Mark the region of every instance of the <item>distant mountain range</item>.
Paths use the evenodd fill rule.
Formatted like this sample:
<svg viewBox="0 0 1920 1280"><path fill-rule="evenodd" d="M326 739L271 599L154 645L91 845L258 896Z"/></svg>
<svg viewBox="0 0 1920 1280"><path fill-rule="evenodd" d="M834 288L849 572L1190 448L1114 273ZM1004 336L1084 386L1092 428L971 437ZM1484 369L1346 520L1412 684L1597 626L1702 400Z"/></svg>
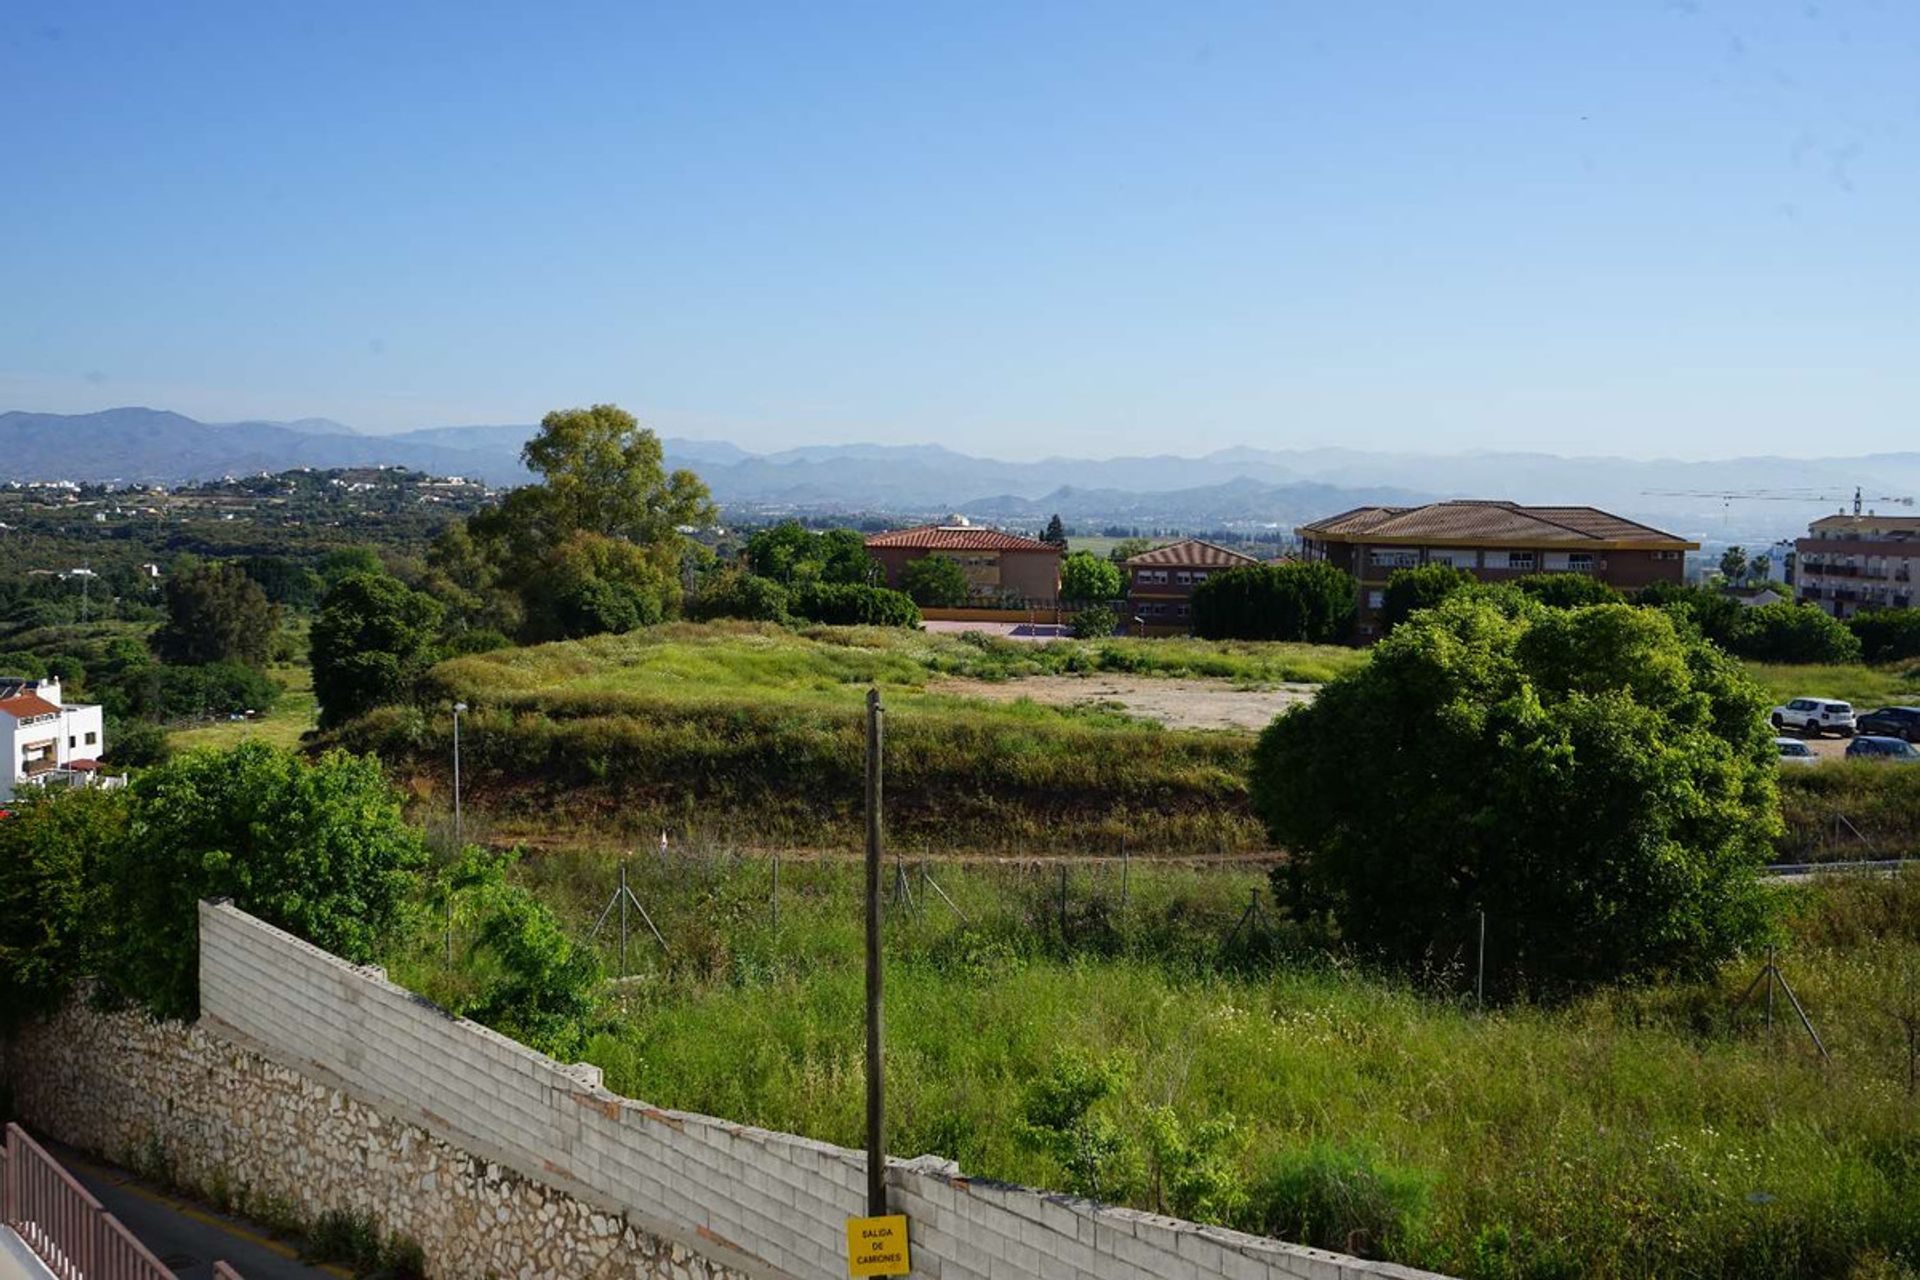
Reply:
<svg viewBox="0 0 1920 1280"><path fill-rule="evenodd" d="M737 510L920 515L960 512L975 518L1028 525L1057 511L1069 521L1184 527L1265 523L1290 524L1365 503L1408 503L1453 496L1507 498L1523 502L1597 505L1707 540L1790 535L1814 516L1834 509L1862 484L1868 504L1885 506L1887 497L1920 497L1920 452L1809 459L1758 457L1686 462L1505 452L1418 454L1339 449L1232 448L1197 457L1052 458L1018 463L968 455L937 445L821 445L757 455L727 442L665 438L668 463L697 470L723 505ZM393 464L507 485L525 480L518 449L536 430L532 425L430 427L391 435L368 435L327 419L206 423L160 409L121 408L86 415L0 412L0 480L176 482L294 468Z"/></svg>

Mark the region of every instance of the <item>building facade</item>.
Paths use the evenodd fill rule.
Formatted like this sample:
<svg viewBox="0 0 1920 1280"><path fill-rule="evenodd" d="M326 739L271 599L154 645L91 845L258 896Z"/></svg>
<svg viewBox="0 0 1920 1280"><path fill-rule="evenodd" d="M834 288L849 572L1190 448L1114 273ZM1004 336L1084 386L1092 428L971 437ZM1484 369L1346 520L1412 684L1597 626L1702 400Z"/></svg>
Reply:
<svg viewBox="0 0 1920 1280"><path fill-rule="evenodd" d="M58 679L32 680L0 677L0 786L0 800L11 799L21 787L47 784L90 785L99 772L99 758L105 749L102 709L98 705L64 704Z"/></svg>
<svg viewBox="0 0 1920 1280"><path fill-rule="evenodd" d="M1813 521L1807 536L1795 542L1795 583L1798 599L1840 618L1887 608L1914 607L1913 575L1920 566L1920 516L1836 515Z"/></svg>
<svg viewBox="0 0 1920 1280"><path fill-rule="evenodd" d="M1215 573L1261 563L1257 558L1198 539L1187 539L1141 553L1125 561L1129 628L1145 634L1186 634L1191 628L1191 599L1193 590Z"/></svg>
<svg viewBox="0 0 1920 1280"><path fill-rule="evenodd" d="M1464 569L1482 582L1499 583L1541 573L1584 573L1626 592L1662 581L1679 583L1684 579L1685 553L1699 548L1696 542L1590 507L1528 506L1502 501L1456 500L1415 507L1362 507L1298 527L1302 559L1326 561L1348 573L1356 582L1356 638L1364 643L1379 638L1386 582L1394 570L1441 563Z"/></svg>
<svg viewBox="0 0 1920 1280"><path fill-rule="evenodd" d="M887 586L899 589L907 564L930 555L944 556L958 562L966 576L972 602L984 605L1054 607L1059 599L1061 547L973 524L957 516L944 523L872 535L866 539L866 548L882 568Z"/></svg>

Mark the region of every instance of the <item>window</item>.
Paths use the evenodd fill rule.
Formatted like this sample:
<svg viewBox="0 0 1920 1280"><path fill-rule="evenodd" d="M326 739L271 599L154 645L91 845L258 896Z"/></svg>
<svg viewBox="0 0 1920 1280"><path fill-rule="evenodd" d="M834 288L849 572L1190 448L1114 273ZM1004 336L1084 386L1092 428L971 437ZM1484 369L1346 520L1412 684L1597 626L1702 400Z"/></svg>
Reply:
<svg viewBox="0 0 1920 1280"><path fill-rule="evenodd" d="M1195 571L1192 575L1192 580L1196 585L1207 581L1209 574L1205 571Z"/></svg>
<svg viewBox="0 0 1920 1280"><path fill-rule="evenodd" d="M90 746L97 743L97 731L89 731L84 734L85 743Z"/></svg>
<svg viewBox="0 0 1920 1280"><path fill-rule="evenodd" d="M1388 568L1414 567L1418 565L1419 557L1417 551L1395 549L1373 548L1369 552L1369 563L1372 568Z"/></svg>
<svg viewBox="0 0 1920 1280"><path fill-rule="evenodd" d="M1188 604L1182 603L1176 606L1177 616L1184 617L1188 616L1190 609Z"/></svg>
<svg viewBox="0 0 1920 1280"><path fill-rule="evenodd" d="M1477 561L1477 554L1474 550L1447 548L1430 548L1426 552L1428 563L1463 568L1475 568Z"/></svg>
<svg viewBox="0 0 1920 1280"><path fill-rule="evenodd" d="M1192 579L1192 574L1188 571L1182 570L1175 573L1175 581L1179 584L1186 585L1191 583Z"/></svg>
<svg viewBox="0 0 1920 1280"><path fill-rule="evenodd" d="M1367 597L1367 603L1369 608L1378 610L1383 607L1384 599L1384 590L1369 590Z"/></svg>
<svg viewBox="0 0 1920 1280"><path fill-rule="evenodd" d="M1570 572L1583 573L1590 573L1594 571L1596 566L1595 556L1591 553L1569 553L1567 568Z"/></svg>
<svg viewBox="0 0 1920 1280"><path fill-rule="evenodd" d="M1536 563L1534 551L1515 551L1508 554L1507 568L1518 571L1533 571Z"/></svg>
<svg viewBox="0 0 1920 1280"><path fill-rule="evenodd" d="M1167 570L1152 570L1144 569L1137 571L1136 582L1142 585L1164 585L1167 581Z"/></svg>
<svg viewBox="0 0 1920 1280"><path fill-rule="evenodd" d="M69 750L73 749L77 744L76 737L70 734L68 740Z"/></svg>

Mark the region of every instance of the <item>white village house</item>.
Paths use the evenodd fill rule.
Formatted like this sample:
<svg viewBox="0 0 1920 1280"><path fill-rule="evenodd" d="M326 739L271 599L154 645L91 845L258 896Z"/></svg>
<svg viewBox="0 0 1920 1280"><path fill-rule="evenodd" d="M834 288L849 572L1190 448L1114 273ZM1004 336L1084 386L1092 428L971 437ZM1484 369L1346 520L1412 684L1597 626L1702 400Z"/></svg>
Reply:
<svg viewBox="0 0 1920 1280"><path fill-rule="evenodd" d="M99 759L105 748L102 708L97 705L65 704L57 677L37 680L0 676L0 800L11 799L22 786L120 784L125 778L106 778Z"/></svg>

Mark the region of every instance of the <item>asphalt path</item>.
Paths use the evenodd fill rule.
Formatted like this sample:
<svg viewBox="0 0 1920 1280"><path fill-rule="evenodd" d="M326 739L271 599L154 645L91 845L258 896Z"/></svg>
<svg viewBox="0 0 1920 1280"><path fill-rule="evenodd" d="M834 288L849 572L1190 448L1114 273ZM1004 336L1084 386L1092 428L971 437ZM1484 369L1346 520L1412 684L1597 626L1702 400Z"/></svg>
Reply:
<svg viewBox="0 0 1920 1280"><path fill-rule="evenodd" d="M351 1273L339 1267L302 1264L293 1245L273 1238L263 1229L156 1189L128 1172L97 1163L63 1146L47 1144L49 1152L79 1181L180 1280L210 1280L214 1261L224 1261L245 1280L313 1280L350 1278Z"/></svg>

